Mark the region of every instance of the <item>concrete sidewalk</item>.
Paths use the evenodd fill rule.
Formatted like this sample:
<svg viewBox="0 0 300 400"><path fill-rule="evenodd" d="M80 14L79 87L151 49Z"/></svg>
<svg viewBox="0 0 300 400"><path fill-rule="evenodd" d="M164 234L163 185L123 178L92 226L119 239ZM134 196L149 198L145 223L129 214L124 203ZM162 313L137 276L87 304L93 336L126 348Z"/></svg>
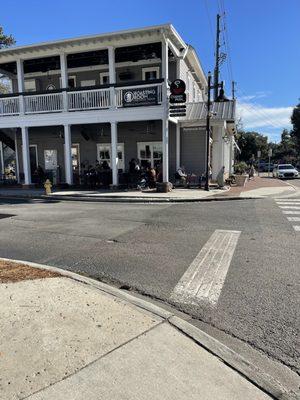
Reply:
<svg viewBox="0 0 300 400"><path fill-rule="evenodd" d="M153 399L241 400L261 400L271 398L239 373L197 343L197 335L192 339L185 329L187 322L158 307L111 287L64 271L64 276L31 274L38 269L21 265L17 268L29 268L24 277L11 282L7 278L0 285L1 316L0 321L1 338L0 349L0 398L7 400L25 399L36 400L69 400L128 399L132 400ZM275 388L275 393L284 393Z"/></svg>
<svg viewBox="0 0 300 400"><path fill-rule="evenodd" d="M0 197L21 198L39 198L53 200L88 201L95 202L134 202L138 203L153 202L198 202L205 201L258 198L262 198L275 195L290 194L296 190L289 184L276 179L256 177L250 181L243 187L228 187L223 189L219 189L212 187L209 192L202 189L189 189L177 188L168 193L158 193L154 190L141 191L133 190L128 191L92 190L54 190L52 194L48 196L45 195L44 190L40 189L28 189L14 188L0 189Z"/></svg>

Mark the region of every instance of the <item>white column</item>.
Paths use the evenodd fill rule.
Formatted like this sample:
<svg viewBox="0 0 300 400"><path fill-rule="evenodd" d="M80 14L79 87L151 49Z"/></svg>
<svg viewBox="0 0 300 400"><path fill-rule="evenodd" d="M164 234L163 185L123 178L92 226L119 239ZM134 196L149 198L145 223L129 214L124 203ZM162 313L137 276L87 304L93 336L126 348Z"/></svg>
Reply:
<svg viewBox="0 0 300 400"><path fill-rule="evenodd" d="M19 59L18 58L16 62L17 68L17 73L18 91L19 93L23 93L25 90L24 73L23 64L23 60ZM20 109L20 114L24 114L25 110L24 102L24 98L23 95L20 95L19 97Z"/></svg>
<svg viewBox="0 0 300 400"><path fill-rule="evenodd" d="M29 146L29 142L28 127L23 127L21 128L22 134L22 151L23 163L24 181L25 185L30 185L31 183L31 176L30 159Z"/></svg>
<svg viewBox="0 0 300 400"><path fill-rule="evenodd" d="M169 75L168 60L168 45L165 39L162 42L162 53L161 62L162 78L165 80L163 86L163 92L162 94L163 98L163 102L166 106L167 102L167 97L168 79Z"/></svg>
<svg viewBox="0 0 300 400"><path fill-rule="evenodd" d="M180 125L181 124L177 123L176 128L176 168L177 170L180 166L181 156L181 136Z"/></svg>
<svg viewBox="0 0 300 400"><path fill-rule="evenodd" d="M60 59L61 79L61 84L62 88L67 88L68 86L68 77L67 62L67 58L66 54L62 53L64 54L60 54ZM68 109L68 101L67 92L65 91L63 91L63 108L66 112Z"/></svg>
<svg viewBox="0 0 300 400"><path fill-rule="evenodd" d="M65 143L64 148L65 168L65 181L70 185L74 184L73 183L73 179L72 162L72 149L71 151L72 146L71 129L71 125L64 125L64 139Z"/></svg>
<svg viewBox="0 0 300 400"><path fill-rule="evenodd" d="M109 69L109 83L112 84L116 83L116 77L115 58L115 51L114 47L110 47L112 46L108 47L108 51ZM116 99L115 88L112 86L110 89L111 107L114 108L116 107Z"/></svg>
<svg viewBox="0 0 300 400"><path fill-rule="evenodd" d="M15 152L16 164L16 168L15 172L18 184L19 182L20 184L20 177L19 160L18 145L17 134L18 130L16 130L15 133Z"/></svg>
<svg viewBox="0 0 300 400"><path fill-rule="evenodd" d="M0 174L3 174L4 176L4 156L3 147L3 143L4 142L0 141Z"/></svg>
<svg viewBox="0 0 300 400"><path fill-rule="evenodd" d="M168 119L163 119L162 122L162 129L163 149L163 181L164 183L169 182L169 123Z"/></svg>
<svg viewBox="0 0 300 400"><path fill-rule="evenodd" d="M229 146L230 146L229 151L229 174L231 175L233 172L233 156L234 152L233 145L233 137L231 134L229 138L230 141Z"/></svg>
<svg viewBox="0 0 300 400"><path fill-rule="evenodd" d="M111 126L111 159L112 179L112 184L115 186L119 185L118 184L118 163L117 144L118 140L117 135L117 123L112 121Z"/></svg>

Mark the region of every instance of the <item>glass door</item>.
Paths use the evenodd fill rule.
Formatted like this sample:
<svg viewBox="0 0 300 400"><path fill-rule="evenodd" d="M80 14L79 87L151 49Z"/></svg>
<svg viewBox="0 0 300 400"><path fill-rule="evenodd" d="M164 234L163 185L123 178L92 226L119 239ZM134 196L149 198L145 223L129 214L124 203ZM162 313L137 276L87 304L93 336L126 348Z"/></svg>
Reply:
<svg viewBox="0 0 300 400"><path fill-rule="evenodd" d="M72 160L73 179L73 181L75 184L79 184L80 182L80 149L79 144L72 144L71 150Z"/></svg>
<svg viewBox="0 0 300 400"><path fill-rule="evenodd" d="M138 158L140 161L142 167L146 167L150 165L155 168L162 163L163 156L162 147L162 142L138 142L137 145L137 150Z"/></svg>
<svg viewBox="0 0 300 400"><path fill-rule="evenodd" d="M110 168L111 168L111 144L109 143L98 144L100 143L97 144L97 159L100 164L104 163L102 162L107 162ZM124 171L125 166L124 153L124 143L120 143L117 145L118 163L118 169Z"/></svg>

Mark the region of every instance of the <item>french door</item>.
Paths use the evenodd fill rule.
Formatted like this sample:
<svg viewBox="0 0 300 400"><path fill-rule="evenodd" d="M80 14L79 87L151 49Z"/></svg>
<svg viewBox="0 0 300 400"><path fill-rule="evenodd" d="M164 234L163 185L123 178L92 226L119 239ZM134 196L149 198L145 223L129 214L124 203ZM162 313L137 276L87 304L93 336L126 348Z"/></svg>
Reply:
<svg viewBox="0 0 300 400"><path fill-rule="evenodd" d="M162 164L163 155L162 146L162 142L138 142L137 145L137 152L138 156L137 156L141 163L141 165L145 167L150 164L154 168L161 164Z"/></svg>

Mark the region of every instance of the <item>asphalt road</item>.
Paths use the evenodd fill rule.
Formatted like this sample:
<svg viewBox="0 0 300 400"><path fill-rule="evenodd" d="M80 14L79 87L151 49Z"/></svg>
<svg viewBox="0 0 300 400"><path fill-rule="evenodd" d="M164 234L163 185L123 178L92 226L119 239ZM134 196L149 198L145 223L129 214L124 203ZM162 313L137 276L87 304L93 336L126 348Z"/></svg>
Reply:
<svg viewBox="0 0 300 400"><path fill-rule="evenodd" d="M175 305L179 310L183 310L209 326L244 342L295 371L300 372L299 336L300 284L300 232L296 232L293 226L273 199L194 203L166 205L160 204L134 204L30 201L0 199L0 256L48 264L79 272L150 296ZM214 307L202 302L191 305L175 302L170 299L173 290L196 256L215 230L237 230L241 232L218 302Z"/></svg>

